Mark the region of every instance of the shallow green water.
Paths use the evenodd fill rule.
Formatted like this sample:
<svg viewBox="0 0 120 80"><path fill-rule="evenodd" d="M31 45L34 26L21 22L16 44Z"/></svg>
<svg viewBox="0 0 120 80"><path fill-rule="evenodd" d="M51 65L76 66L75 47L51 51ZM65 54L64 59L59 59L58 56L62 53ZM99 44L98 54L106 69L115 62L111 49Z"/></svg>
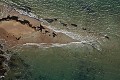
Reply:
<svg viewBox="0 0 120 80"><path fill-rule="evenodd" d="M25 46L21 49L17 51L18 55L25 63L29 65L28 69L25 66L19 67L21 69L19 70L16 69L16 74L11 75L8 72L9 78L15 78L12 76L16 76L17 73L21 72L21 77L19 77L20 79L27 80L119 80L120 78L120 57L119 59L120 53L120 23L120 1L118 0L33 0L0 0L6 2L10 4L19 7L24 6L28 6L32 8L32 12L38 16L40 18L59 18L59 20L68 24L74 23L78 25L77 29L72 27L73 26L69 26L69 31L74 32L80 35L82 35L80 33L86 34L85 36L83 35L86 39L87 35L86 33L81 31L81 27L85 27L91 31L95 31L97 33L107 34L111 38L107 40L101 38L97 40L100 44L96 43L91 45L85 44L73 44L65 46L60 47L42 48L35 47L29 46L30 47ZM57 23L53 23L51 24L46 24L52 26L52 28L58 28L66 30L68 29L66 28L61 25ZM101 50L96 49L96 48L92 46L96 44L99 45L101 49ZM96 33L96 35L92 35L94 36L98 38L99 37ZM20 66L23 63L19 63ZM26 71L26 76L24 75L25 73ZM89 37L88 40L89 42Z"/></svg>
<svg viewBox="0 0 120 80"><path fill-rule="evenodd" d="M24 60L24 62L30 65L30 67L28 67L29 72L32 74L29 78L29 80L109 80L119 80L120 78L120 71L119 66L120 68L119 59L120 61L119 55L120 55L118 51L119 51L119 47L118 49L110 50L107 45L102 52L95 49L88 45L82 47L79 45L71 45L69 46L60 47L46 48L42 48L26 46L22 48L22 51L18 52L20 57ZM24 71L22 74L24 75ZM23 79L27 79L28 77L26 78ZM117 45L116 47L118 47ZM30 75L29 73L28 75Z"/></svg>

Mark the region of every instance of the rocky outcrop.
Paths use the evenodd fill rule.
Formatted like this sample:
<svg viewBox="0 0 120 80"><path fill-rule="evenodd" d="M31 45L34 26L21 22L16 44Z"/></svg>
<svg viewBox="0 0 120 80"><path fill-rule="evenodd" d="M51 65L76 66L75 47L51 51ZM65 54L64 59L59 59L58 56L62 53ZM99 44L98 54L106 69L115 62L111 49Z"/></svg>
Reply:
<svg viewBox="0 0 120 80"><path fill-rule="evenodd" d="M0 80L4 80L4 78L8 71L8 62L10 58L10 55L6 53L8 52L6 51L4 51L3 46L4 48L3 44L0 43Z"/></svg>

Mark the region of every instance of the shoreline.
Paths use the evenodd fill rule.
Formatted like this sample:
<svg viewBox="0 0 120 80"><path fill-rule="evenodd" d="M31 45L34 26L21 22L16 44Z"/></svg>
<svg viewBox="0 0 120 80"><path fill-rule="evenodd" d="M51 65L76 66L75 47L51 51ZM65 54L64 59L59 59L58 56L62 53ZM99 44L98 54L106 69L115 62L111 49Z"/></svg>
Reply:
<svg viewBox="0 0 120 80"><path fill-rule="evenodd" d="M72 43L78 42L79 43L87 44L96 48L97 45L98 46L100 46L98 41L98 44L94 44L98 39L103 39L101 38L106 36L95 35L93 31L89 36L86 35L90 33L85 30L82 31L86 31L85 34L81 35L71 32L70 32L66 30L58 30L54 27L52 27L48 25L44 25L44 21L48 22L48 24L50 24L49 22L59 20L56 18L50 19L48 18L44 19L40 19L35 15L34 17L34 13L29 12L29 13L18 9L14 7L16 6L8 6L8 5L3 3L2 6L0 3L0 12L2 12L3 10L3 14L5 14L4 16L0 16L0 29L2 28L3 33L8 33L5 35L1 35L0 33L0 39L5 39L7 43L7 46L9 46L9 48L21 45L28 43L34 43L38 44L41 43L45 43L49 45L50 44L59 44L63 45L64 44L68 44L68 45ZM73 24L75 28L78 25ZM32 18L29 14L33 15ZM98 47L97 47L98 50L100 48ZM5 9L4 12L3 9L4 9ZM11 36L6 36L9 35ZM63 22L62 24L64 24ZM96 45L94 46L92 45ZM92 38L94 39L91 39Z"/></svg>
<svg viewBox="0 0 120 80"><path fill-rule="evenodd" d="M54 31L54 30L48 28L47 26L43 25L42 26L42 21L39 21L41 20L34 17L31 17L27 15L21 14L18 9L18 12L17 9L13 7L9 6L6 4L2 3L1 5L0 3L0 14L1 12L0 19L0 41L3 45L4 43L5 50L0 49L1 53L0 51L0 73L1 71L0 75L0 79L4 79L7 74L7 72L10 70L6 68L9 67L7 68L11 67L8 65L10 64L9 61L12 63L11 58L11 56L8 56L9 54L8 50L12 51L12 49L18 47L16 46L23 45L29 43L33 43L37 44L44 43L49 45L50 44L57 44L55 45L61 44L59 45L67 44L72 42L76 42L76 40L75 40L63 33ZM1 48L3 47L2 45ZM8 57L9 59L6 58Z"/></svg>
<svg viewBox="0 0 120 80"><path fill-rule="evenodd" d="M11 7L12 6L4 5L0 5L1 6L0 11L4 14L5 12L5 15L1 16L0 19L0 25L1 33L4 33L0 35L1 37L0 39L4 39L10 44L8 45L12 45L14 41L15 46L16 45L18 44L33 43L57 43L64 44L72 42L76 42L78 40L73 39L67 35L63 33L54 31L48 28L47 26L43 25L42 26L42 22L34 17L31 17L27 15L22 14L19 12L17 12L21 10L19 10L17 11L16 9ZM10 42L11 41L13 42Z"/></svg>

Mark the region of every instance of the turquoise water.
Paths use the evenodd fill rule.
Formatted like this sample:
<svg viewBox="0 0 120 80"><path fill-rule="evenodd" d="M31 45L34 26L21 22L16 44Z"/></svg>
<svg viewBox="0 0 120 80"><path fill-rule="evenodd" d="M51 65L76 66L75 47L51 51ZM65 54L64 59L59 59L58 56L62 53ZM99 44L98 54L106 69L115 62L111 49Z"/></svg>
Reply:
<svg viewBox="0 0 120 80"><path fill-rule="evenodd" d="M50 27L55 28L58 30L66 30L83 36L81 40L91 42L87 44L85 43L74 44L58 47L57 46L48 48L44 47L43 48L38 46L26 46L18 47L18 50L15 50L16 55L12 56L16 58L17 62L13 63L17 65L14 70L13 68L12 70L12 66L6 78L6 80L15 80L16 78L22 80L119 80L120 78L120 57L119 59L120 53L120 22L119 24L120 18L120 1L118 0L33 0L0 0L7 3L13 6L18 7L28 6L32 8L32 12L38 16L40 18L58 18L58 20L68 24L68 28L64 27L57 22L49 24L47 22L47 25L52 26ZM94 32L96 33L87 33L89 32L81 30L82 26L88 29L88 31ZM109 37L109 39L105 39L98 34L106 35L110 36ZM73 23L78 25L77 29L69 25Z"/></svg>

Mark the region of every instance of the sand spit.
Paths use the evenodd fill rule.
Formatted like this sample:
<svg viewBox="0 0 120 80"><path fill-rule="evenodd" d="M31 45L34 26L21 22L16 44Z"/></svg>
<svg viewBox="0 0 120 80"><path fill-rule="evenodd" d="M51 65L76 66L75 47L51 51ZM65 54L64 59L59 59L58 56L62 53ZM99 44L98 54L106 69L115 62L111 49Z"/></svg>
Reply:
<svg viewBox="0 0 120 80"><path fill-rule="evenodd" d="M73 42L77 41L64 34L60 32L56 32L48 28L47 27L47 26L41 24L41 21L35 18L19 13L16 9L12 7L2 3L1 5L0 3L0 14L1 12L0 19L0 39L4 39L10 46L14 46L18 44L33 43L57 43L64 44L72 42Z"/></svg>

